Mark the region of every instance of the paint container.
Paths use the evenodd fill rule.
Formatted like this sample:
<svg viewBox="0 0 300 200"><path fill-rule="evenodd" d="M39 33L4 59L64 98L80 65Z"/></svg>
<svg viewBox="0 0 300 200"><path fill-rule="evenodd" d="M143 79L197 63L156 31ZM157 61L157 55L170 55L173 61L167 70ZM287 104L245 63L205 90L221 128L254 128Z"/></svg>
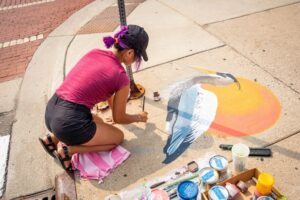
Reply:
<svg viewBox="0 0 300 200"><path fill-rule="evenodd" d="M225 157L220 155L217 155L210 158L209 162L210 166L219 172L226 172L227 170L228 165L228 161Z"/></svg>
<svg viewBox="0 0 300 200"><path fill-rule="evenodd" d="M236 195L238 195L240 191L237 187L236 185L232 184L227 182L225 186L226 190L227 189L230 199L232 199L236 197Z"/></svg>
<svg viewBox="0 0 300 200"><path fill-rule="evenodd" d="M104 102L99 102L97 105L97 110L103 111L109 108L108 102L106 101L102 101Z"/></svg>
<svg viewBox="0 0 300 200"><path fill-rule="evenodd" d="M182 181L177 187L177 196L178 196L180 200L196 200L198 195L199 190L198 189L198 185L195 183L191 181Z"/></svg>
<svg viewBox="0 0 300 200"><path fill-rule="evenodd" d="M225 187L216 185L217 186L213 186L208 192L208 195L210 200L228 200L229 198L229 194L226 188Z"/></svg>
<svg viewBox="0 0 300 200"><path fill-rule="evenodd" d="M119 193L119 197L120 196L122 200L127 200L144 199L149 199L150 195L151 197L151 192L150 188L143 185L141 186L139 186Z"/></svg>
<svg viewBox="0 0 300 200"><path fill-rule="evenodd" d="M257 199L258 200L275 200L273 198L266 196L262 196Z"/></svg>
<svg viewBox="0 0 300 200"><path fill-rule="evenodd" d="M234 171L236 174L245 171L246 167L246 162L249 155L250 151L249 147L244 144L234 144L232 148L232 154L234 169Z"/></svg>
<svg viewBox="0 0 300 200"><path fill-rule="evenodd" d="M122 198L117 194L111 194L113 195L106 196L104 200L122 200Z"/></svg>
<svg viewBox="0 0 300 200"><path fill-rule="evenodd" d="M168 200L170 199L168 193L166 191L158 189L155 189L151 191L151 198L149 199L154 200Z"/></svg>
<svg viewBox="0 0 300 200"><path fill-rule="evenodd" d="M258 200L258 198L263 196L265 196L261 194L255 190L252 197L252 200Z"/></svg>
<svg viewBox="0 0 300 200"><path fill-rule="evenodd" d="M199 174L201 181L205 184L213 185L214 184L218 182L219 177L218 173L215 169L208 167L206 168L202 168L204 169L200 170L200 174Z"/></svg>
<svg viewBox="0 0 300 200"><path fill-rule="evenodd" d="M280 196L282 197L277 197L276 200L286 200L288 199L284 196Z"/></svg>
<svg viewBox="0 0 300 200"><path fill-rule="evenodd" d="M188 163L187 166L188 171L194 173L198 171L199 170L198 165L195 161L192 161Z"/></svg>
<svg viewBox="0 0 300 200"><path fill-rule="evenodd" d="M271 191L272 187L274 183L274 179L273 176L267 173L261 173L258 178L256 185L256 191L263 195L269 195Z"/></svg>
<svg viewBox="0 0 300 200"><path fill-rule="evenodd" d="M246 183L242 181L239 181L237 184L237 186L242 193L244 193L248 191L248 187Z"/></svg>
<svg viewBox="0 0 300 200"><path fill-rule="evenodd" d="M161 98L159 92L153 92L153 97L154 101L160 101Z"/></svg>
<svg viewBox="0 0 300 200"><path fill-rule="evenodd" d="M219 155L218 155L211 157L209 161L210 167L211 167L216 170L219 174L219 181L222 181L227 179L228 177L227 168L228 170L228 162L227 158L224 158L226 157Z"/></svg>

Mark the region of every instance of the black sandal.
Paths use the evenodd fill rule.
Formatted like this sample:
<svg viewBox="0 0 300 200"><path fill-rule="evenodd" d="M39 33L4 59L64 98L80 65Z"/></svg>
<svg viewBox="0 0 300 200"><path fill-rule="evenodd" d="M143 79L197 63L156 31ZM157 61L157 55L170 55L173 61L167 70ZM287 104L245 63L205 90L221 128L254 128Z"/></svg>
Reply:
<svg viewBox="0 0 300 200"><path fill-rule="evenodd" d="M70 162L70 165L67 167L64 162L65 161L70 161L71 159L71 157L69 155L68 148L65 146L61 147L63 148L64 154L65 157L63 159L58 153L58 151L55 155L55 157L59 160L62 167L68 172L73 172L72 166Z"/></svg>
<svg viewBox="0 0 300 200"><path fill-rule="evenodd" d="M54 143L51 138L50 134L45 135L47 136L48 144L44 143L44 142L42 138L39 138L39 140L41 144L44 149L50 156L55 157L54 153L53 153L56 149L56 147ZM48 148L51 147L53 148Z"/></svg>

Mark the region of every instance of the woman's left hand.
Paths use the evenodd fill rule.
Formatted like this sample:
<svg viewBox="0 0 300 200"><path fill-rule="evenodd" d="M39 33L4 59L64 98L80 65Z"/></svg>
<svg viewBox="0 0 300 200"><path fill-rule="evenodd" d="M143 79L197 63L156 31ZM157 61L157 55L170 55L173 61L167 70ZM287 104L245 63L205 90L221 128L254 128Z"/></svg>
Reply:
<svg viewBox="0 0 300 200"><path fill-rule="evenodd" d="M146 112L142 112L138 114L138 122L147 122L148 118L148 113Z"/></svg>

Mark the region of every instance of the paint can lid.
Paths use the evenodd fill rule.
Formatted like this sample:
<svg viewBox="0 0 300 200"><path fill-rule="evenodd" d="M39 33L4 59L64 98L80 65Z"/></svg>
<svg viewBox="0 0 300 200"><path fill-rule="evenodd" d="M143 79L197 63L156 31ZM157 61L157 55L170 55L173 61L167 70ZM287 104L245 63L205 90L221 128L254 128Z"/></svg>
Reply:
<svg viewBox="0 0 300 200"><path fill-rule="evenodd" d="M154 200L169 200L169 197L167 192L163 190L157 189L155 189L151 191L151 198L149 199Z"/></svg>
<svg viewBox="0 0 300 200"><path fill-rule="evenodd" d="M183 199L189 199L196 198L198 194L198 188L197 184L191 181L184 181L180 183L177 187L177 192L179 197Z"/></svg>
<svg viewBox="0 0 300 200"><path fill-rule="evenodd" d="M250 150L248 146L244 144L240 143L236 144L234 144L231 150L232 151L232 155L236 157L242 157L240 158L247 157L248 157L250 152Z"/></svg>
<svg viewBox="0 0 300 200"><path fill-rule="evenodd" d="M218 155L213 156L211 159L210 157L209 163L211 167L219 171L225 171L227 169L228 165L228 161L224 156Z"/></svg>
<svg viewBox="0 0 300 200"><path fill-rule="evenodd" d="M229 196L228 192L226 188L222 186L214 186L209 190L208 194L211 200L228 200Z"/></svg>
<svg viewBox="0 0 300 200"><path fill-rule="evenodd" d="M258 200L275 200L273 198L266 196L262 196L257 199Z"/></svg>
<svg viewBox="0 0 300 200"><path fill-rule="evenodd" d="M211 184L215 184L218 181L219 177L219 176L216 170L212 168L208 167L207 168L203 168L200 172L200 176L199 174L201 180L205 183Z"/></svg>

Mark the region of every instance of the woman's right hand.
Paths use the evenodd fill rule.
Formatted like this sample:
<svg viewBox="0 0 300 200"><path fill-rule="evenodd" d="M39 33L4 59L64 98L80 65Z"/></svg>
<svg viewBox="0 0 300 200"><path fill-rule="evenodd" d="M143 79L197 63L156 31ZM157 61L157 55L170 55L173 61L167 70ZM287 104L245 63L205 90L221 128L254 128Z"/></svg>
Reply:
<svg viewBox="0 0 300 200"><path fill-rule="evenodd" d="M147 122L148 118L148 113L146 112L142 112L138 114L138 121L136 122Z"/></svg>

